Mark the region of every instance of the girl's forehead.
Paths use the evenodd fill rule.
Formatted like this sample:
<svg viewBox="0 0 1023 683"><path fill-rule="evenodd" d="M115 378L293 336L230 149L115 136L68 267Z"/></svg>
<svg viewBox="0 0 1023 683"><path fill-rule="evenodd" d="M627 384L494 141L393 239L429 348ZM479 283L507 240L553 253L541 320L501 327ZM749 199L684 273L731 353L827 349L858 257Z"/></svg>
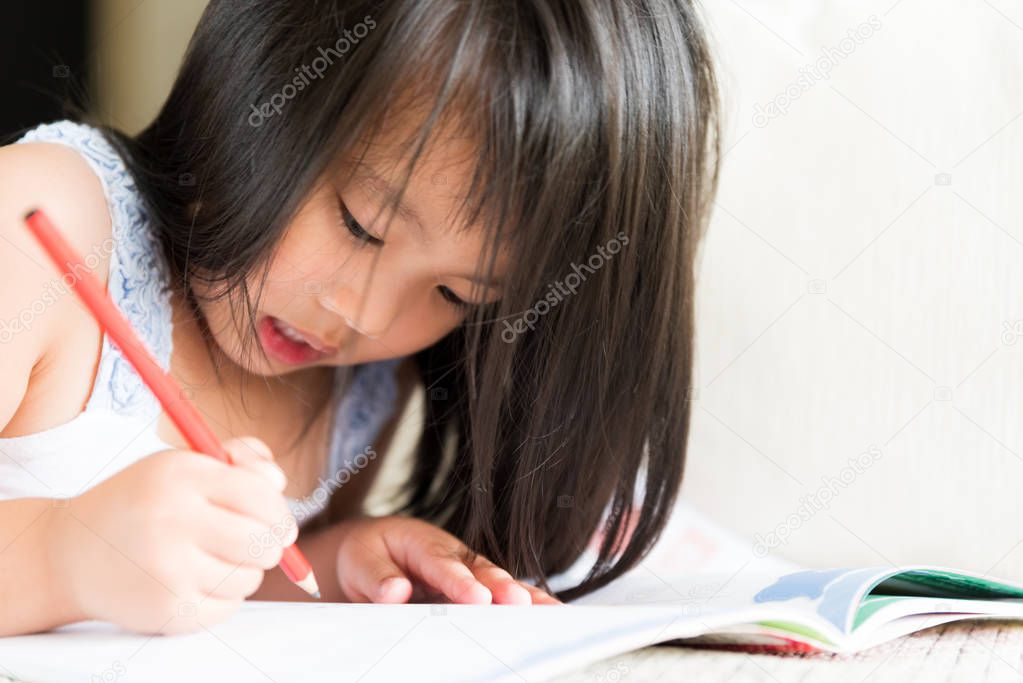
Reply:
<svg viewBox="0 0 1023 683"><path fill-rule="evenodd" d="M422 218L419 205L426 204L425 211L435 219L453 228L452 222L459 222L461 210L472 201L469 195L473 177L480 163L479 144L455 124L435 126L426 139L411 171L397 213L406 218ZM389 200L396 197L403 184L422 132L420 117L397 117L372 137L357 144L354 151L340 158L339 167L342 183L352 182L378 199Z"/></svg>
<svg viewBox="0 0 1023 683"><path fill-rule="evenodd" d="M401 189L413 157L415 162L396 213L406 218L423 218L428 213L430 225L423 226L434 235L466 233L489 237L493 197L500 195L501 188L472 187L474 177L479 173L478 183L486 182L481 154L480 121L471 120L471 112L462 107L451 105L427 128L433 103L428 96L416 100L406 97L383 111L379 124L355 143L349 153L341 156L342 182L348 179L378 200L391 201ZM472 190L476 195L489 196L488 205L477 206L478 196L469 196ZM508 221L501 232L506 235L511 232L513 221ZM503 237L497 241L499 252L508 247ZM469 225L470 212L478 208L479 212Z"/></svg>
<svg viewBox="0 0 1023 683"><path fill-rule="evenodd" d="M399 181L410 163L423 134L425 124L424 115L405 113L389 117L375 134L356 145L358 158L349 157L349 166L355 174L366 173L378 176L385 173L388 180ZM412 176L412 181L426 179L434 185L452 187L453 183L447 181L451 178L470 177L479 162L480 146L477 140L466 133L465 128L454 122L438 122L430 131L416 160Z"/></svg>
<svg viewBox="0 0 1023 683"><path fill-rule="evenodd" d="M479 157L480 147L477 132L482 120L472 118L480 115L478 109L454 102L445 102L431 123L431 116L438 105L435 95L430 95L431 90L422 86L416 89L404 88L400 94L383 108L379 124L367 139L370 152L384 158L404 162L414 153L422 138L426 136L423 155L435 164L472 163Z"/></svg>

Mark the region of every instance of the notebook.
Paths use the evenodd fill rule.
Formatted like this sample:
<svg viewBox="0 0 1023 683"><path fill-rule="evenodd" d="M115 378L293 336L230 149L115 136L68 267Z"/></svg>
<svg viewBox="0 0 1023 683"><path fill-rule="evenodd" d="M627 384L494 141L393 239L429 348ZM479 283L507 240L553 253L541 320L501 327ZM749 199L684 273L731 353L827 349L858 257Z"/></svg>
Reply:
<svg viewBox="0 0 1023 683"><path fill-rule="evenodd" d="M0 639L0 673L25 681L175 681L210 680L255 681L542 681L604 658L656 643L780 651L854 652L923 629L960 619L1023 618L1023 584L932 566L797 570L784 573L687 574L666 579L639 569L600 590L565 606L373 605L248 602L227 621L184 636L143 636L123 632L108 624L88 622L67 626L50 633Z"/></svg>

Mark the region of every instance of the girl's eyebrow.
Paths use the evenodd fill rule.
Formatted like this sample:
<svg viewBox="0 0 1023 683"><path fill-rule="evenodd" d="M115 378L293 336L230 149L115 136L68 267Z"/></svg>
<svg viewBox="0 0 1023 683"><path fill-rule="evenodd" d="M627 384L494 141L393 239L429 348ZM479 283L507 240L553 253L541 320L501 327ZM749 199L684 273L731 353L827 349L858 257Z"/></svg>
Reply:
<svg viewBox="0 0 1023 683"><path fill-rule="evenodd" d="M397 190L386 180L375 173L367 167L363 167L360 174L364 187L369 190L386 203L390 203L397 194ZM396 214L417 226L420 238L425 242L426 234L424 223L416 210L407 199L407 194L396 207Z"/></svg>

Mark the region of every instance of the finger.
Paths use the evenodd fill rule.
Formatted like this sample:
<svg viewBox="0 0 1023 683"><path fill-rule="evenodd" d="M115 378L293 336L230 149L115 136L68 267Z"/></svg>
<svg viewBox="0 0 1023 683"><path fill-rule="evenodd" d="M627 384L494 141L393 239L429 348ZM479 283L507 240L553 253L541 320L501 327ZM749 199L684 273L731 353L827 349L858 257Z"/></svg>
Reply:
<svg viewBox="0 0 1023 683"><path fill-rule="evenodd" d="M266 479L243 467L227 466L206 458L207 463L195 463L199 466L211 468L206 476L200 477L200 491L211 503L251 518L267 527L288 522L288 518L293 516L280 490L268 483Z"/></svg>
<svg viewBox="0 0 1023 683"><path fill-rule="evenodd" d="M218 600L241 600L255 593L261 585L265 575L265 571L256 567L239 565L225 562L214 556L206 555L199 559L198 587L205 600L211 599Z"/></svg>
<svg viewBox="0 0 1023 683"><path fill-rule="evenodd" d="M472 565L473 573L480 583L487 587L491 593L495 604L529 605L532 601L531 594L511 576L508 572L481 556L477 556Z"/></svg>
<svg viewBox="0 0 1023 683"><path fill-rule="evenodd" d="M253 437L237 437L224 441L223 446L231 456L234 465L248 470L267 480L277 491L283 491L288 480L282 469L273 462L272 452L266 444L257 438Z"/></svg>
<svg viewBox="0 0 1023 683"><path fill-rule="evenodd" d="M521 582L519 583L530 593L532 600L532 604L545 604L562 605L564 603L555 597L537 587Z"/></svg>
<svg viewBox="0 0 1023 683"><path fill-rule="evenodd" d="M428 545L414 542L406 545L404 549L406 562L404 563L416 577L440 592L453 602L467 604L491 604L494 600L490 590L478 580L462 558L466 549L460 545L436 544Z"/></svg>
<svg viewBox="0 0 1023 683"><path fill-rule="evenodd" d="M409 602L413 589L412 583L398 565L394 563L384 542L379 536L364 538L352 537L339 554L337 565L338 580L344 594L352 602L400 603Z"/></svg>
<svg viewBox="0 0 1023 683"><path fill-rule="evenodd" d="M203 512L201 525L202 531L197 540L199 547L207 553L233 565L242 565L270 569L279 563L284 548L295 542L298 532L292 518L269 527L248 517L215 505L209 505Z"/></svg>

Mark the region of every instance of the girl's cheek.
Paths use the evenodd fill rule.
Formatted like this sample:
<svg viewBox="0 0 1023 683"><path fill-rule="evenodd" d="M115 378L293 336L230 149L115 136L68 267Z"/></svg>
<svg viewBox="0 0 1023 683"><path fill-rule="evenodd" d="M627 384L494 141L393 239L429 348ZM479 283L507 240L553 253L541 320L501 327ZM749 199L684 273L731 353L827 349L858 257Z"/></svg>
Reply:
<svg viewBox="0 0 1023 683"><path fill-rule="evenodd" d="M402 317L401 324L397 325L382 341L388 347L405 355L417 352L433 345L456 328L461 321L461 316L452 317L450 313L425 306L421 306L418 310L410 311Z"/></svg>

